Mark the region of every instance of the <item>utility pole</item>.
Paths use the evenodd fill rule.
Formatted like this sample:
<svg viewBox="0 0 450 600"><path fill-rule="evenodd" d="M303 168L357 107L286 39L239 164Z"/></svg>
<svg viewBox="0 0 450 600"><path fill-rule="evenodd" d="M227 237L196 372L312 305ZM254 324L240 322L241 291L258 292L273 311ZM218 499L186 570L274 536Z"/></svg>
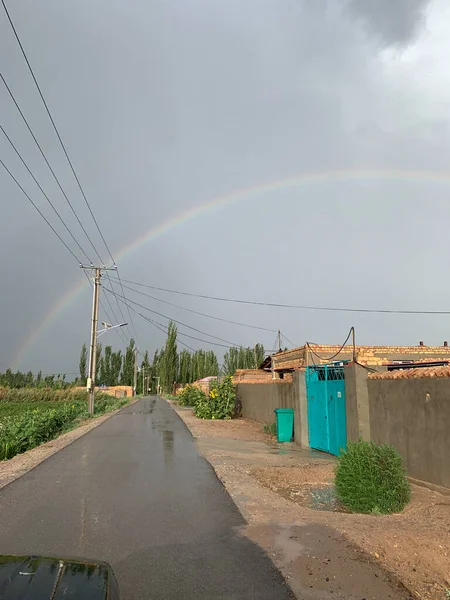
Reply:
<svg viewBox="0 0 450 600"><path fill-rule="evenodd" d="M89 362L89 373L87 381L87 390L89 394L88 407L89 414L94 414L95 387L96 373L96 364L98 325L99 296L101 283L100 282L102 270L117 270L116 266L110 269L103 267L86 266L80 265L83 270L95 270L93 296L91 327Z"/></svg>
<svg viewBox="0 0 450 600"><path fill-rule="evenodd" d="M137 392L137 362L138 350L139 349L135 348L135 352L134 371L134 379L133 392L133 396L135 396Z"/></svg>
<svg viewBox="0 0 450 600"><path fill-rule="evenodd" d="M87 388L89 393L88 410L89 414L94 414L94 403L95 389L96 367L97 337L98 314L100 281L101 275L101 269L97 267L95 270L93 297L92 317L91 326L90 352L89 357L89 375L87 381Z"/></svg>
<svg viewBox="0 0 450 600"><path fill-rule="evenodd" d="M278 344L279 352L281 352L281 333L279 329L278 331Z"/></svg>
<svg viewBox="0 0 450 600"><path fill-rule="evenodd" d="M143 363L142 368L142 392L144 396L145 394L145 368Z"/></svg>

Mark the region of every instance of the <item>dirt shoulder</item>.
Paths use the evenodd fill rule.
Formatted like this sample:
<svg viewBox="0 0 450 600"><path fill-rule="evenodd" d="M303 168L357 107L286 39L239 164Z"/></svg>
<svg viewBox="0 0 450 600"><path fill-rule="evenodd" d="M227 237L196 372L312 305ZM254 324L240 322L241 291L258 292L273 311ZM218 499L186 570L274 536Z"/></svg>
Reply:
<svg viewBox="0 0 450 600"><path fill-rule="evenodd" d="M413 485L412 501L402 514L387 516L357 515L338 511L332 486L334 461L330 456L300 449L292 444L277 444L273 437L263 434L261 425L244 419L229 421L199 421L190 410L171 404L191 431L201 452L211 464L234 500L247 522L241 533L262 546L280 569L299 598L303 600L345 600L418 598L424 600L446 600L445 590L450 587L450 497Z"/></svg>
<svg viewBox="0 0 450 600"><path fill-rule="evenodd" d="M81 422L79 426L68 432L63 434L56 438L18 455L6 461L0 461L0 489L17 479L37 466L45 460L98 426L121 410L119 409ZM139 397L128 404L126 406L139 400Z"/></svg>

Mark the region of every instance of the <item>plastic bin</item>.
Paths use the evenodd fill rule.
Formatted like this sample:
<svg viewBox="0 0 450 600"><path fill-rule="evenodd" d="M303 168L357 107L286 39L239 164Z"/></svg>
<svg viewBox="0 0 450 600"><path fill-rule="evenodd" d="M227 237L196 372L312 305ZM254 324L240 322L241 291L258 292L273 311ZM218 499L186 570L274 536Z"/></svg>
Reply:
<svg viewBox="0 0 450 600"><path fill-rule="evenodd" d="M294 432L294 410L287 408L279 408L274 410L276 418L277 440L279 442L290 442L293 440Z"/></svg>

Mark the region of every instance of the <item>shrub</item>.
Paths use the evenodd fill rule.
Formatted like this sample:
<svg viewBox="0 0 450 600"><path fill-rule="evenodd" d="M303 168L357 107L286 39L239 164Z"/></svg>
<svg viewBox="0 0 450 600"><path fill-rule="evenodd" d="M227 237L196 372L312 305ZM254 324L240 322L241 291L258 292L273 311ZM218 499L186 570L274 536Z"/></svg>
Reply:
<svg viewBox="0 0 450 600"><path fill-rule="evenodd" d="M207 398L204 392L198 388L191 385L187 385L180 393L177 397L180 406L186 406L195 407L198 403L203 401Z"/></svg>
<svg viewBox="0 0 450 600"><path fill-rule="evenodd" d="M266 424L266 422L263 426L263 429L264 433L274 436L276 435L276 423Z"/></svg>
<svg viewBox="0 0 450 600"><path fill-rule="evenodd" d="M232 378L229 376L224 379L222 383L218 384L214 384L211 388L209 395L197 403L194 408L194 414L201 419L231 419L234 414L236 397L235 388L232 382Z"/></svg>
<svg viewBox="0 0 450 600"><path fill-rule="evenodd" d="M379 514L387 514L401 511L410 500L411 492L401 458L396 449L388 445L379 445L375 443L360 440L354 443L349 443L347 451L339 458L336 470L335 483L338 498L344 507L353 512Z"/></svg>

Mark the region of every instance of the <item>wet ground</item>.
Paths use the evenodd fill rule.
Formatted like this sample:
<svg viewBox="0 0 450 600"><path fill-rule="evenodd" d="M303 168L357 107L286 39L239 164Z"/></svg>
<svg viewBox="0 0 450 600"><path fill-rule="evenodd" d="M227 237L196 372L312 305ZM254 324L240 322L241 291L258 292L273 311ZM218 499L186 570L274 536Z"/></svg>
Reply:
<svg viewBox="0 0 450 600"><path fill-rule="evenodd" d="M147 398L126 408L0 491L0 554L36 554L94 558L110 562L116 572L123 600L146 600L153 598L199 600L228 598L234 600L249 599L286 600L293 597L282 576L259 545L240 533L245 522L208 462L200 456L191 435L181 420L163 400Z"/></svg>
<svg viewBox="0 0 450 600"><path fill-rule="evenodd" d="M439 571L445 570L443 563L431 570L429 562L421 560L431 554L419 555L418 545L423 550L422 539L410 539L403 534L415 533L407 516L378 517L340 512L333 490L335 459L323 453L301 449L291 444L278 445L270 436L262 434L262 425L243 419L221 422L197 420L188 409L179 413L193 433L200 451L207 457L247 521L240 535L258 543L267 552L286 578L297 597L303 600L407 600L414 598L437 600L444 597ZM426 514L427 533L431 531L429 513ZM443 555L447 546L443 544L440 551ZM420 507L412 502L413 511ZM407 584L412 593L405 588L402 581ZM442 559L434 552L432 557Z"/></svg>

